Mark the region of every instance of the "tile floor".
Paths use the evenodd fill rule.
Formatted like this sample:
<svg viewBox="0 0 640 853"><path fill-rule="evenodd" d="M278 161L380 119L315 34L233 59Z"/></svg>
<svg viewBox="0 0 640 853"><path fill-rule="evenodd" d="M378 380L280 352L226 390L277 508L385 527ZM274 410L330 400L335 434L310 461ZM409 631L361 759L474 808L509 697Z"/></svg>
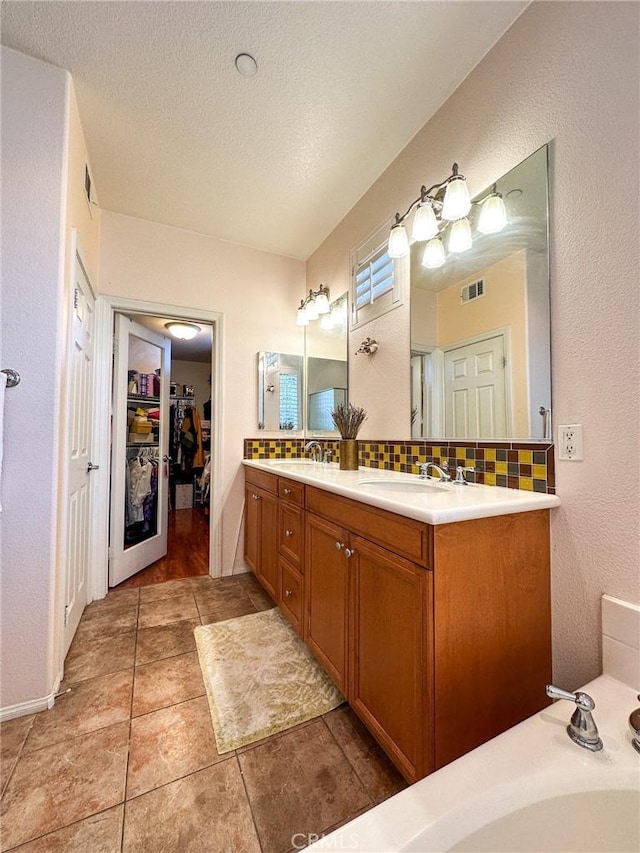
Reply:
<svg viewBox="0 0 640 853"><path fill-rule="evenodd" d="M104 600L88 605L66 660L64 693L50 711L9 721L1 725L1 851L18 850L22 853L117 853L186 853L245 853L279 853L304 847L308 838L337 827L404 787L405 782L347 706L232 753L218 755L193 638L193 626L244 615L273 606L251 574L216 580L206 577L187 578L141 588L112 591Z"/></svg>

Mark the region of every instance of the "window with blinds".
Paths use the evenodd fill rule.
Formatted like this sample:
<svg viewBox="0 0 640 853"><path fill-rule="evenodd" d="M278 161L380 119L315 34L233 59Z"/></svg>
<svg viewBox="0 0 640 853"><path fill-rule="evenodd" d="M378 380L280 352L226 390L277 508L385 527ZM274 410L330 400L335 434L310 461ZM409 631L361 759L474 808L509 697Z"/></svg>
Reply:
<svg viewBox="0 0 640 853"><path fill-rule="evenodd" d="M352 316L351 329L356 328L387 312L401 303L401 294L400 279L405 266L404 259L399 261L388 257L388 244L389 224L385 223L352 252L352 291L351 296Z"/></svg>

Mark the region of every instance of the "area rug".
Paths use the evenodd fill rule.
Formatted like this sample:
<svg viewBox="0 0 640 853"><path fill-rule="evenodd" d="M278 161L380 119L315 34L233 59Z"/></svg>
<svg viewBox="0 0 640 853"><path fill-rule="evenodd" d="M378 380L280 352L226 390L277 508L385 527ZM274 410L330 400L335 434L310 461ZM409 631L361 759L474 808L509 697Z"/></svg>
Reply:
<svg viewBox="0 0 640 853"><path fill-rule="evenodd" d="M256 741L328 712L343 702L344 698L320 666L292 627L278 609L273 609L196 628L194 632L200 664L207 693L218 752L224 753Z"/></svg>

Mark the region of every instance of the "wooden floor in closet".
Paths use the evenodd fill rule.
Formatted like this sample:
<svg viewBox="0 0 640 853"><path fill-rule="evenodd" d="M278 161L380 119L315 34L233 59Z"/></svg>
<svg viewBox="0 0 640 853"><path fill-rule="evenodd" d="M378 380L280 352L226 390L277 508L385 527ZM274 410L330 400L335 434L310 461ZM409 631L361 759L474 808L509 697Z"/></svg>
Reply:
<svg viewBox="0 0 640 853"><path fill-rule="evenodd" d="M115 589L135 588L180 578L207 575L209 571L209 516L200 508L174 510L169 512L168 525L168 548L166 556L155 562L118 585Z"/></svg>

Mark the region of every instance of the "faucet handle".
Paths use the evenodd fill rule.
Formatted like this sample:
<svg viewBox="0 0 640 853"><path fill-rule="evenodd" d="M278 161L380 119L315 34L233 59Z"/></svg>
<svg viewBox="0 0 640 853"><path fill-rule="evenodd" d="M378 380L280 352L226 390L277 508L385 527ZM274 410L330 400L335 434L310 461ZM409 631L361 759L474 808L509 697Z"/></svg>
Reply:
<svg viewBox="0 0 640 853"><path fill-rule="evenodd" d="M574 692L566 691L553 685L546 685L546 695L553 699L563 699L574 702L582 711L593 711L595 708L595 702L589 695L583 692Z"/></svg>
<svg viewBox="0 0 640 853"><path fill-rule="evenodd" d="M603 747L603 743L592 715L595 705L594 700L586 693L579 691L573 693L551 685L546 685L546 693L550 698L567 700L575 703L576 708L567 727L567 732L572 741L582 747L592 751L600 751Z"/></svg>

